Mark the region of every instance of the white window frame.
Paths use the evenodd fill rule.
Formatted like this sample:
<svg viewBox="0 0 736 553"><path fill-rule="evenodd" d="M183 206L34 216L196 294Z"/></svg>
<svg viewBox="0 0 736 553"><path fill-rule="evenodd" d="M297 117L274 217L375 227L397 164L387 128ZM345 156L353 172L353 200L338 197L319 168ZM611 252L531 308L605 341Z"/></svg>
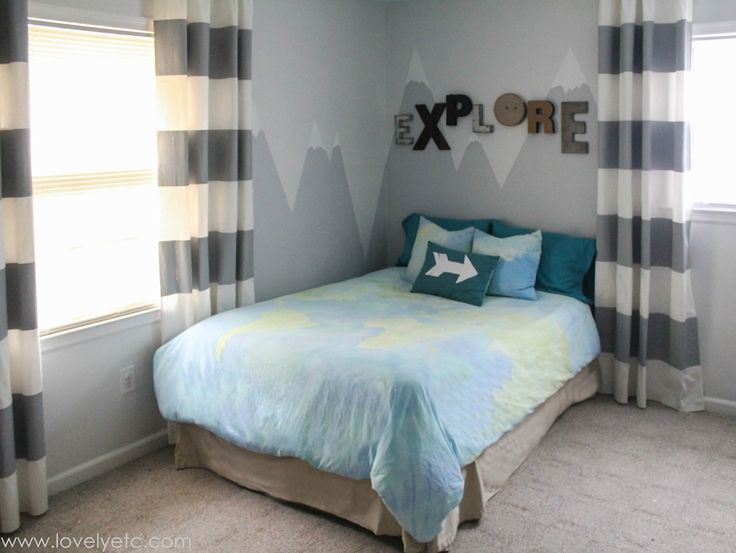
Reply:
<svg viewBox="0 0 736 553"><path fill-rule="evenodd" d="M153 22L152 18L81 9L34 1L28 1L29 24L37 24L67 28L77 28L81 30L106 30L110 32L153 35ZM147 324L157 325L160 320L160 304L150 304L137 307L131 310L115 313L101 317L50 329L40 332L41 346L43 353L113 333Z"/></svg>
<svg viewBox="0 0 736 553"><path fill-rule="evenodd" d="M724 203L706 203L698 202L693 207L692 220L698 222L721 224L732 224L736 225L736 204ZM732 21L722 21L714 22L694 23L692 27L692 41L709 40L723 38L736 38L736 20Z"/></svg>

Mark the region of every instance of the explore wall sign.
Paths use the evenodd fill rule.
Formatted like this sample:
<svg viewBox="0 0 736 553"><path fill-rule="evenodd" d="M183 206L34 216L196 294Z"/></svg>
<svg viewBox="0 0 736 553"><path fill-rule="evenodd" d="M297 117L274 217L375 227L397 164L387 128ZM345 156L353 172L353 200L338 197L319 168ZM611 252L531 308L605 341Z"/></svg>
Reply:
<svg viewBox="0 0 736 553"><path fill-rule="evenodd" d="M426 104L415 105L416 111L425 127L416 139L412 134L410 124L414 118L413 113L395 115L395 144L400 145L413 145L413 150L424 150L431 140L439 150L450 150L450 146L438 126L444 114L447 127L456 127L461 117L472 116L472 128L475 133L486 134L494 132L494 126L485 121L484 104L474 104L469 96L461 94L446 95L445 103L435 103L431 110ZM493 110L496 121L503 126L519 126L526 118L528 134L538 134L541 128L544 134L555 134L555 105L549 100L531 100L527 102L518 94L508 93L499 96L494 105ZM586 133L586 123L575 119L577 114L588 114L588 102L562 102L560 113L561 153L588 154L588 142L576 141L576 135Z"/></svg>

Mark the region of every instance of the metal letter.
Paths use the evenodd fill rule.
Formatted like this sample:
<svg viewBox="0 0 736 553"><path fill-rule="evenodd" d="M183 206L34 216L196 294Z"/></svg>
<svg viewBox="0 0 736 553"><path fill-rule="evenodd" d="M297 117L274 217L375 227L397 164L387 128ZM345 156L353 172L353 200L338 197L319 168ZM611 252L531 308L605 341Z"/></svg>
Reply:
<svg viewBox="0 0 736 553"><path fill-rule="evenodd" d="M484 108L482 104L477 104L473 106L473 131L476 133L492 133L494 129L493 125L484 123Z"/></svg>
<svg viewBox="0 0 736 553"><path fill-rule="evenodd" d="M395 143L398 145L410 145L414 143L414 138L410 136L411 128L409 124L413 119L413 114L400 114L395 116Z"/></svg>
<svg viewBox="0 0 736 553"><path fill-rule="evenodd" d="M586 123L583 121L575 121L575 114L584 114L588 113L588 102L561 102L561 153L587 154L589 145L588 142L580 142L575 140L575 134L586 134Z"/></svg>

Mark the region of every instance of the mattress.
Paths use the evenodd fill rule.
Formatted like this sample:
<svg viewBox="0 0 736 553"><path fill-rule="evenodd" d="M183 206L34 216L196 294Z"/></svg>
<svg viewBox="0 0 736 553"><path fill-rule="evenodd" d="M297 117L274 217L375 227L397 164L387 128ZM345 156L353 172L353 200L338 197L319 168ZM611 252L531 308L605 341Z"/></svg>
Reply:
<svg viewBox="0 0 736 553"><path fill-rule="evenodd" d="M160 409L167 420L196 425L231 444L255 453L300 459L316 469L354 480L368 479L382 502L412 539L419 543L429 543L441 533L444 522L463 499L465 486L463 469L559 390L599 354L599 340L589 307L579 301L559 295L540 293L538 301L489 297L481 308L410 292L399 268L391 268L351 280L223 313L197 324L160 348L154 359L155 388Z"/></svg>

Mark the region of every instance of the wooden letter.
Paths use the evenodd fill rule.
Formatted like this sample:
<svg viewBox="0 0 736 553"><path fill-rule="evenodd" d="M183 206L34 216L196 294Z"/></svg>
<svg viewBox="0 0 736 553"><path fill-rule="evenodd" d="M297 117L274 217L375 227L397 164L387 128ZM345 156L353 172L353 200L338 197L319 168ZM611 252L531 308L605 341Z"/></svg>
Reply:
<svg viewBox="0 0 736 553"><path fill-rule="evenodd" d="M510 93L499 96L494 105L494 114L498 122L505 126L515 126L520 124L526 116L526 105L524 101L520 96Z"/></svg>
<svg viewBox="0 0 736 553"><path fill-rule="evenodd" d="M561 102L561 153L588 154L588 142L579 142L575 140L575 134L586 134L586 123L583 121L575 121L575 114L584 114L588 113L588 102Z"/></svg>
<svg viewBox="0 0 736 553"><path fill-rule="evenodd" d="M528 101L528 133L535 134L539 132L539 125L543 125L544 133L551 134L555 133L554 124L552 117L554 113L554 106L551 101L541 100Z"/></svg>

